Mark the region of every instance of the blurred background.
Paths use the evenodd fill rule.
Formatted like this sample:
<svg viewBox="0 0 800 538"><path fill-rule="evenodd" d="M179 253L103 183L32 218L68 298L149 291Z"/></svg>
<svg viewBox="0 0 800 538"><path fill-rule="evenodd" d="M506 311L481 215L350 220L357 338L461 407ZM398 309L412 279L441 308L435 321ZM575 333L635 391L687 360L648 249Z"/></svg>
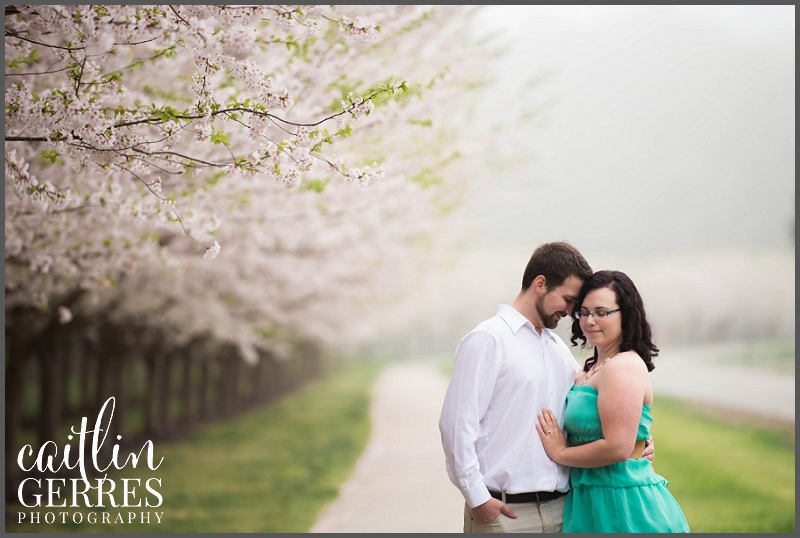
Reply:
<svg viewBox="0 0 800 538"><path fill-rule="evenodd" d="M483 6L462 20L456 7L440 16L458 29L376 47L376 64L327 72L329 85L295 106L301 113L321 114L333 94L365 90L372 77L406 69L421 80L439 64L438 46L461 68L427 108L412 101L405 115L387 98L359 128L381 135L342 142L344 155L368 169L374 155L384 155L387 179L353 196L344 181L309 180L297 191L221 181L199 206L209 211L219 199L236 200L234 216L219 229L223 250L212 266L173 228L153 233L180 263L163 265L157 256L131 270L126 257L107 265L125 276L114 289L84 296L53 287L48 308L26 299L9 308L10 256L6 256L6 532L459 532L463 500L446 476L436 422L459 338L517 295L526 261L539 243L565 239L581 250L593 268L627 272L642 293L660 351L652 377L659 403L655 420L659 465L695 532L794 532L795 218L795 6ZM114 430L126 452L151 439L165 462L157 472L129 469L116 476L162 479L164 525L33 524L20 520L16 486L22 475L8 454L53 438L63 445L70 427L113 395L118 399ZM168 102L167 91L146 90L152 78L136 80L146 98ZM425 136L417 127L432 124L458 136ZM396 26L422 18L399 6ZM32 169L43 179L53 173L32 154ZM287 88L304 69L286 61ZM81 233L99 233L107 223L81 223ZM458 49L456 39L492 45ZM360 46L348 41L347 54L357 59ZM401 119L387 127L378 112ZM364 13L379 17L382 7L370 6ZM566 321L556 331L568 342ZM6 251L11 236L7 204Z"/></svg>
<svg viewBox="0 0 800 538"><path fill-rule="evenodd" d="M499 170L481 185L463 215L466 224L460 256L453 258L450 270L437 276L392 325L399 328L397 344L415 350L449 351L471 327L494 313L495 305L515 298L527 259L538 243L567 239L583 253L594 269L618 269L630 274L644 296L659 342L665 345L720 340L793 339L795 322L795 133L794 6L505 6L484 8L480 20L484 31L500 30L510 43L507 55L498 60L498 79L487 90L479 119L487 129L519 125L519 114L529 117L513 133L528 149L512 171Z"/></svg>

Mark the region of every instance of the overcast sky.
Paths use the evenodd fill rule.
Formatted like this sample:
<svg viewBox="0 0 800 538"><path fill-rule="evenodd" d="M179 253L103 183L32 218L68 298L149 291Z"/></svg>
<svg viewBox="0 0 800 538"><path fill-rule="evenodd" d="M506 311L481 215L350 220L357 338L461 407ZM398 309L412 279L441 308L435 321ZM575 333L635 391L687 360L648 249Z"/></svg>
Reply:
<svg viewBox="0 0 800 538"><path fill-rule="evenodd" d="M618 253L655 255L723 249L770 250L791 248L789 229L794 213L795 137L795 6L495 6L486 8L481 16L487 27L501 28L512 44L510 52L496 64L501 75L493 89L495 107L485 106L487 122L530 108L537 110L536 119L519 134L526 138L528 165L511 175L499 174L469 213L482 245L520 246L528 250L545 241L565 238L589 254L612 250ZM524 96L519 89L537 77L540 81Z"/></svg>

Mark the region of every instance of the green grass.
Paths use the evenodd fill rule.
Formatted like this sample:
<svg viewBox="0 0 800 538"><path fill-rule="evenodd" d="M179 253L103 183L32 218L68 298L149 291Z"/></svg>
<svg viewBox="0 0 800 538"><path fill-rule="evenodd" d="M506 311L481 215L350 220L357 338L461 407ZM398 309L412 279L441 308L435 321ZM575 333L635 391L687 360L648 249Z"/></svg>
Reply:
<svg viewBox="0 0 800 538"><path fill-rule="evenodd" d="M369 420L370 389L381 365L374 362L353 364L341 371L307 386L273 405L247 412L231 420L204 426L184 440L170 443L155 443L156 462L163 455L164 461L156 471L126 468L108 477L117 479L117 491L123 487L120 478L142 478L142 486L137 489L137 499L155 499L144 491L144 481L151 477L160 478L162 486L156 488L165 500L159 508L105 508L114 520L118 511L126 519L128 512L163 511L162 523L155 525L155 515L151 514L151 524L87 524L60 524L17 524L17 506L5 506L13 516L6 525L7 532L309 532L321 510L337 496L339 485L346 480L367 443L371 428ZM69 511L70 516L78 509L38 508L41 518L45 512ZM92 510L80 509L85 515Z"/></svg>
<svg viewBox="0 0 800 538"><path fill-rule="evenodd" d="M683 509L692 532L793 533L795 528L795 453L793 424L782 427L761 425L753 419L740 420L734 414L726 420L708 415L708 411L696 408L693 404L658 396L653 406L654 423L652 429L656 450L655 470L670 482L669 488Z"/></svg>

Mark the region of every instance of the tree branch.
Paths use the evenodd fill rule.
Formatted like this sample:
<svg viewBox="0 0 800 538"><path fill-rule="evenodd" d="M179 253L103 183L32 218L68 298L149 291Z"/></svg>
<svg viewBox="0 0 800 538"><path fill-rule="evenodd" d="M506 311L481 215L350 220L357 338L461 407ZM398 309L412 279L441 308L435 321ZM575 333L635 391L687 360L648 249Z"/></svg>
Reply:
<svg viewBox="0 0 800 538"><path fill-rule="evenodd" d="M21 36L17 33L11 32L7 29L5 32L5 37L11 37L32 43L37 45L60 50L70 51L85 50L85 47L66 47L40 42L27 38Z"/></svg>
<svg viewBox="0 0 800 538"><path fill-rule="evenodd" d="M177 11L172 5L169 5L170 8L179 20L185 24L187 25L185 26L191 27L191 26Z"/></svg>
<svg viewBox="0 0 800 538"><path fill-rule="evenodd" d="M49 140L44 137L29 137L9 136L5 136L5 141L8 142L48 142Z"/></svg>

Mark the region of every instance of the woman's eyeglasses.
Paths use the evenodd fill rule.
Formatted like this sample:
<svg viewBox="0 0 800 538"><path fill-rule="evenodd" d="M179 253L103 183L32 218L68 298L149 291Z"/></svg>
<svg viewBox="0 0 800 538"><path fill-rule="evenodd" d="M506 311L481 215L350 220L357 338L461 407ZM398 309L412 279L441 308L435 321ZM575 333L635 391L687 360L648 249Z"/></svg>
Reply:
<svg viewBox="0 0 800 538"><path fill-rule="evenodd" d="M574 312L573 316L576 320L580 320L591 316L597 319L601 319L605 318L610 314L621 311L618 307L617 309L605 311L598 311L594 312L584 311L583 310Z"/></svg>

